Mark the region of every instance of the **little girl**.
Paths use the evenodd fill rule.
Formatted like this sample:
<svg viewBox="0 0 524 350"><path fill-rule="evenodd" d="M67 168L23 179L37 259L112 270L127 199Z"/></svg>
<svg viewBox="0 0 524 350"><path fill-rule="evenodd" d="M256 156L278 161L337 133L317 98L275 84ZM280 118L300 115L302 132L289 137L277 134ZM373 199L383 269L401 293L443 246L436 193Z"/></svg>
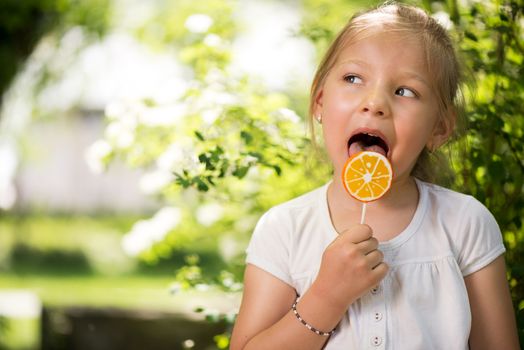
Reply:
<svg viewBox="0 0 524 350"><path fill-rule="evenodd" d="M244 294L231 342L231 349L398 349L402 350L429 349L518 349L517 332L505 273L504 248L499 228L493 217L483 205L473 198L423 181L416 177L424 167L423 160L452 136L460 100L460 71L452 44L445 30L421 9L403 5L389 4L353 17L332 44L318 70L312 85L310 113L322 127L325 145L334 169L333 180L320 188L269 210L259 221L247 251ZM372 150L384 154L392 164L394 177L390 191L379 200L368 204L366 225L358 224L362 204L345 193L341 173L347 158L362 150Z"/></svg>

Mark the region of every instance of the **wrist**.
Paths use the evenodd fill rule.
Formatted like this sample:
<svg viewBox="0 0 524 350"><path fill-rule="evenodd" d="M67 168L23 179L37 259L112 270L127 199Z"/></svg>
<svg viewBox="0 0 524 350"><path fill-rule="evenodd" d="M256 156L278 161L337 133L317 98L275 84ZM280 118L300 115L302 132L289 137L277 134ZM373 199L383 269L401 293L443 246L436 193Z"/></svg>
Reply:
<svg viewBox="0 0 524 350"><path fill-rule="evenodd" d="M336 327L329 331L324 331L317 329L312 325L302 318L298 312L297 308L298 300L299 302L299 298L298 295L292 307L292 310L295 316L299 322L300 322L307 328L311 331L320 336L329 337L335 333L335 329Z"/></svg>
<svg viewBox="0 0 524 350"><path fill-rule="evenodd" d="M312 285L308 291L302 296L300 298L298 305L296 306L299 313L302 317L316 328L324 331L328 331L333 329L337 326L341 319L347 311L347 306L342 303L337 303L330 300L330 296L326 295L319 291Z"/></svg>
<svg viewBox="0 0 524 350"><path fill-rule="evenodd" d="M333 288L324 287L324 285L315 281L311 286L308 292L315 300L325 308L331 312L336 312L342 310L343 314L356 299L348 298L344 295L338 295L335 293L333 293Z"/></svg>

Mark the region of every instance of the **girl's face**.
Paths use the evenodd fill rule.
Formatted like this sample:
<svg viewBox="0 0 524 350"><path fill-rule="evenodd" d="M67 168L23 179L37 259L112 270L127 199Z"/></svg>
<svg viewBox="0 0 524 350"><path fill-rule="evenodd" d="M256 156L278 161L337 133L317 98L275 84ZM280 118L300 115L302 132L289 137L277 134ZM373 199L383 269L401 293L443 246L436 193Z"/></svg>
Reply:
<svg viewBox="0 0 524 350"><path fill-rule="evenodd" d="M348 157L361 150L373 150L385 154L392 164L395 182L409 177L419 155L425 146L433 148L443 143L451 131L447 124L439 121L437 97L430 85L431 77L427 71L422 45L410 36L387 33L377 33L344 48L315 99L315 115L321 114L323 132L326 148L334 166L335 178L338 178Z"/></svg>

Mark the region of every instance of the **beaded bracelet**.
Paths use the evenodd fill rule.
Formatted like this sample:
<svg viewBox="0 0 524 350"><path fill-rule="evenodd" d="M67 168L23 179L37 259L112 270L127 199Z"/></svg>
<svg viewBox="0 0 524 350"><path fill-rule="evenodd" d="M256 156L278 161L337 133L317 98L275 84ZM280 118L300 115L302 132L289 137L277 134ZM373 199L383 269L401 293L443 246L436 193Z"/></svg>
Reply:
<svg viewBox="0 0 524 350"><path fill-rule="evenodd" d="M307 328L318 335L323 336L330 336L334 334L336 328L332 330L329 332L324 332L319 330L315 328L311 325L306 322L299 314L296 308L299 299L298 295L292 307L292 310L297 319Z"/></svg>

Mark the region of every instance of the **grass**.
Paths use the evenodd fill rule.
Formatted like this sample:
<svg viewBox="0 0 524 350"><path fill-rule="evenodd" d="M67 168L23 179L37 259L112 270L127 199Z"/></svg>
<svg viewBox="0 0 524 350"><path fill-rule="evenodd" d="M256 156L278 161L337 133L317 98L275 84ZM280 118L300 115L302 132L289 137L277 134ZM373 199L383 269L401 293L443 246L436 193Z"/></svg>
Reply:
<svg viewBox="0 0 524 350"><path fill-rule="evenodd" d="M56 307L79 306L84 307L138 309L156 310L165 312L184 313L188 317L198 319L204 316L193 311L199 306L224 312L228 312L235 309L239 302L239 295L229 295L216 291L201 291L181 292L172 296L169 287L174 280L174 276L145 276L141 275L119 276L59 276L31 275L21 276L0 274L0 290L7 289L19 289L32 291L38 295L44 305ZM8 328L5 335L0 342L10 350L37 350L40 339L39 333L40 319L7 319Z"/></svg>
<svg viewBox="0 0 524 350"><path fill-rule="evenodd" d="M139 217L122 217L52 216L34 215L21 217L11 216L0 216L0 290L22 290L34 292L45 306L56 307L80 307L140 309L185 313L188 317L199 318L205 317L193 311L198 307L228 312L237 307L240 298L215 291L202 291L180 292L174 295L170 293L170 285L175 281L175 270L181 266L187 253L183 251L175 252L175 256L156 267L149 267L125 255L121 247L121 239ZM19 350L34 350L38 348L40 319L7 319L7 329L0 336L0 349ZM204 247L201 263L211 269L219 267L214 252Z"/></svg>
<svg viewBox="0 0 524 350"><path fill-rule="evenodd" d="M74 306L132 308L142 308L167 311L180 312L192 314L195 307L205 304L215 308L226 309L231 306L231 302L224 304L224 293L216 291L202 291L182 292L175 295L171 295L169 287L174 282L174 277L168 276L103 276L31 276L1 275L0 280L0 289L20 289L34 291L43 303L50 306Z"/></svg>
<svg viewBox="0 0 524 350"><path fill-rule="evenodd" d="M39 340L39 331L40 323L39 319L31 319L24 318L20 319L7 319L5 334L4 333L0 343L0 349L3 349L2 345L6 347L6 349L13 350L30 350L38 348Z"/></svg>
<svg viewBox="0 0 524 350"><path fill-rule="evenodd" d="M35 214L31 215L8 216L0 217L0 289L22 289L34 291L46 305L58 306L79 305L99 307L146 308L191 312L192 303L185 299L199 300L199 293L171 295L168 288L175 280L175 270L184 264L184 258L188 251L172 251L173 256L155 267L140 263L137 259L127 256L122 249L121 239L139 218L135 216L91 216L43 215ZM200 261L206 271L221 268L220 256L209 247L198 246L202 253ZM208 291L204 299L213 300L213 293Z"/></svg>
<svg viewBox="0 0 524 350"><path fill-rule="evenodd" d="M47 276L43 275L25 276L8 275L0 277L0 289L23 289L35 292L46 305L59 306L81 305L101 307L105 306L124 307L157 307L169 305L173 302L173 297L169 295L168 290L169 283L172 282L172 277L156 277L152 278L131 276L125 277L117 276L113 277L105 276Z"/></svg>

